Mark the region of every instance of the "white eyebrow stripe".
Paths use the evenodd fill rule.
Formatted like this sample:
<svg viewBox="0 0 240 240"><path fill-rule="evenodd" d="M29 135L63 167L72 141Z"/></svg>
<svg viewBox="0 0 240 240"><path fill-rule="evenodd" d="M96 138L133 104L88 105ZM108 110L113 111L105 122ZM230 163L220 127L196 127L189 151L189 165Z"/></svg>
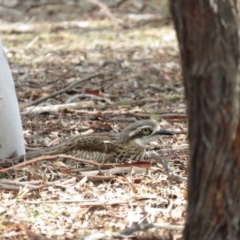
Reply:
<svg viewBox="0 0 240 240"><path fill-rule="evenodd" d="M129 134L130 137L136 134L139 130L139 129L134 130L136 131L131 131Z"/></svg>

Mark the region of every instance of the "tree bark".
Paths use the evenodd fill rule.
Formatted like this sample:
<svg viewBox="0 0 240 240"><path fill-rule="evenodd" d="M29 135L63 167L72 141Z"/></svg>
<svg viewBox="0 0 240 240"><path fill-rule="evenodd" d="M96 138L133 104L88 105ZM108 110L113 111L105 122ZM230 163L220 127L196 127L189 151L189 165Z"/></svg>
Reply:
<svg viewBox="0 0 240 240"><path fill-rule="evenodd" d="M240 239L240 104L240 82L239 59L240 54L239 43L239 1L235 0L230 1L198 0L170 0L170 7L179 43L182 62L182 71L184 82L187 105L189 128L189 144L190 152L187 213L184 234L184 240L231 240Z"/></svg>

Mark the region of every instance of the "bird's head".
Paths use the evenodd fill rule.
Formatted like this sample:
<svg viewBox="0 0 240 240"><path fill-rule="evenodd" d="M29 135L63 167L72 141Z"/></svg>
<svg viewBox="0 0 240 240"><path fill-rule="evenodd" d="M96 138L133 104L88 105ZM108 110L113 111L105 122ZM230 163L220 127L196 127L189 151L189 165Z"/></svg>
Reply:
<svg viewBox="0 0 240 240"><path fill-rule="evenodd" d="M129 125L125 128L123 130L120 134L120 139L124 141L134 141L139 145L145 148L149 142L156 140L161 135L173 135L175 134L165 129L161 129L159 125L156 121L152 120L139 120L141 121L136 121L136 122Z"/></svg>

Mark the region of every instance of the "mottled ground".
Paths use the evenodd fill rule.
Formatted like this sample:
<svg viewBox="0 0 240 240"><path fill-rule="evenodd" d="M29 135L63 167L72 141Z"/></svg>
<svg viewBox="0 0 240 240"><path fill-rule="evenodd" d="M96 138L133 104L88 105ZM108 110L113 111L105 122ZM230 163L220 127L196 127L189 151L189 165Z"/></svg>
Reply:
<svg viewBox="0 0 240 240"><path fill-rule="evenodd" d="M119 131L129 123L139 119L155 118L163 128L169 129L177 133L174 138L165 137L149 145L149 150L154 149L166 161L176 175L186 177L188 156L186 115L183 87L181 81L180 61L175 33L165 5L163 1L31 1L15 0L0 5L0 30L15 82L17 94L22 115L25 142L27 149L48 147L58 143L72 135L109 131ZM82 172L78 169L75 161L65 163L49 161L10 170L1 174L0 231L1 239L91 239L82 237L98 232L106 235L100 238L95 235L93 239L179 239L184 221L186 202L186 179L179 183L170 178L161 164L152 159L149 164L142 164L141 171L135 169L133 163L127 173L106 171ZM118 233L127 227L151 223L160 225L144 232L136 231L131 235L124 237ZM36 108L31 111L26 111L29 106L49 106L48 111ZM63 109L55 110L52 105L64 104ZM78 102L75 108L68 104ZM75 87L70 85L79 80ZM56 91L66 89L60 94Z"/></svg>

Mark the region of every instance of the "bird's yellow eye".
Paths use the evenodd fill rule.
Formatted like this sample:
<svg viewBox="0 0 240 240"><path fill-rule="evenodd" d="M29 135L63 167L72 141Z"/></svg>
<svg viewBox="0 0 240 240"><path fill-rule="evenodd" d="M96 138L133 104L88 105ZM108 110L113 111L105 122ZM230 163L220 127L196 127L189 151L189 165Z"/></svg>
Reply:
<svg viewBox="0 0 240 240"><path fill-rule="evenodd" d="M152 132L153 131L149 128L142 128L141 131L142 134L145 135L150 135Z"/></svg>

